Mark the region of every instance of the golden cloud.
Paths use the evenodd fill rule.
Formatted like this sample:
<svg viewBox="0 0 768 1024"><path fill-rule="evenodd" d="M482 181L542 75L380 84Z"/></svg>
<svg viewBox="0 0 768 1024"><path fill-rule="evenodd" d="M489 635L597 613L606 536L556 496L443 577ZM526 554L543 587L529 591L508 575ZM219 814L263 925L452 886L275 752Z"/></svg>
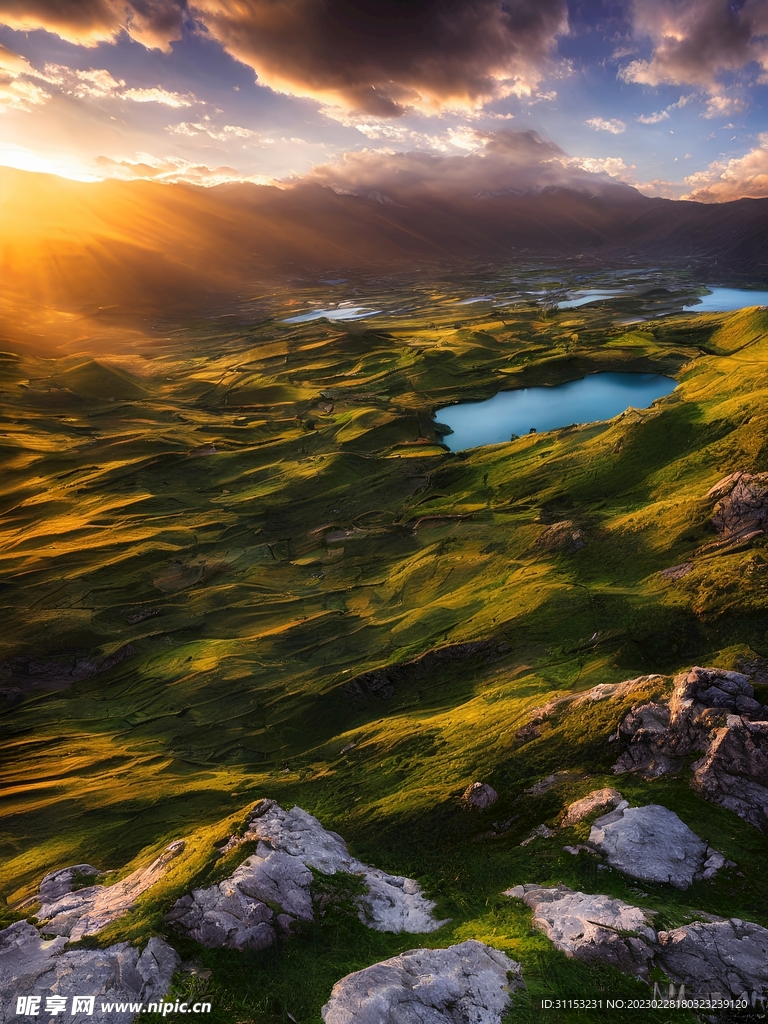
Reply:
<svg viewBox="0 0 768 1024"><path fill-rule="evenodd" d="M0 23L21 31L41 29L54 33L71 43L90 47L104 41L112 41L124 31L147 47L168 50L170 42L181 37L181 28L184 12L182 3L174 0L68 0L0 0Z"/></svg>

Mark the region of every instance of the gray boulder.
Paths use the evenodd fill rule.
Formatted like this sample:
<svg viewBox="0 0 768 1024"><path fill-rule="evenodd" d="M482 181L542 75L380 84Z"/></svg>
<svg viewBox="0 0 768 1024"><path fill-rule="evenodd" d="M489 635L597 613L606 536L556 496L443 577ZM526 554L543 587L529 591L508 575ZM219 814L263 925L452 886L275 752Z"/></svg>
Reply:
<svg viewBox="0 0 768 1024"><path fill-rule="evenodd" d="M577 528L572 520L565 520L553 524L543 531L537 539L536 544L548 550L557 551L576 552L585 547L586 543L582 529Z"/></svg>
<svg viewBox="0 0 768 1024"><path fill-rule="evenodd" d="M37 996L41 998L37 1020L49 1022L63 1019L74 1024L114 1024L117 1020L129 1024L136 1012L116 1012L112 1003L145 1003L161 1001L168 990L172 977L181 962L176 952L160 938L151 938L143 952L125 942L95 950L80 949L65 951L66 937L44 940L36 928L21 920L0 932L0 1023L7 1024L24 1019L16 1014L19 996ZM96 996L93 1012L72 1014L72 996ZM45 1012L47 997L62 997L66 999L66 1014L54 1015Z"/></svg>
<svg viewBox="0 0 768 1024"><path fill-rule="evenodd" d="M329 1001L322 1009L324 1024L500 1024L512 992L525 986L520 976L520 965L499 951L473 939L444 949L415 949L347 976L334 985Z"/></svg>
<svg viewBox="0 0 768 1024"><path fill-rule="evenodd" d="M274 913L265 903L247 894L239 888L232 877L212 887L194 890L179 899L165 919L179 930L208 948L247 949L265 949L277 940L279 926Z"/></svg>
<svg viewBox="0 0 768 1024"><path fill-rule="evenodd" d="M504 895L521 899L533 910L533 926L543 932L557 948L568 956L588 961L598 961L611 964L624 971L640 977L646 977L649 963L653 956L656 934L651 925L652 917L651 913L605 895L589 895L561 885L549 888L526 884L507 890Z"/></svg>
<svg viewBox="0 0 768 1024"><path fill-rule="evenodd" d="M598 790L594 790L582 798L569 804L566 809L561 823L563 827L570 827L580 822L596 811L600 810L608 806L615 807L622 801L622 796L617 790L611 787L607 787Z"/></svg>
<svg viewBox="0 0 768 1024"><path fill-rule="evenodd" d="M169 865L186 847L183 841L172 842L148 867L138 869L113 885L95 885L71 890L77 875L99 875L98 870L85 863L47 874L41 882L38 895L40 906L37 917L45 922L45 932L69 937L70 941L77 941L85 936L94 935L135 907L137 898L158 881L165 873Z"/></svg>
<svg viewBox="0 0 768 1024"><path fill-rule="evenodd" d="M660 948L659 961L670 978L679 984L685 984L688 994L712 997L722 996L737 999L757 993L765 997L768 993L768 929L754 923L735 919L697 922L657 935Z"/></svg>
<svg viewBox="0 0 768 1024"><path fill-rule="evenodd" d="M687 889L694 879L709 878L726 864L725 858L702 841L676 814L665 807L653 804L634 808L627 807L625 802L613 811L596 820L590 830L589 844L605 854L609 865L633 877L647 881L668 883L680 889Z"/></svg>
<svg viewBox="0 0 768 1024"><path fill-rule="evenodd" d="M365 864L350 855L343 840L338 834L324 829L318 820L299 807L286 812L273 801L261 801L252 812L247 828L240 841L257 841L257 849L224 882L206 889L199 889L177 901L167 919L205 945L232 948L262 948L275 940L278 930L288 933L298 921L312 921L314 914L312 895L313 869L328 875L343 872L359 876L369 891L357 899L361 921L374 930L386 932L431 932L445 924L433 917L434 903L425 898L416 880L392 875ZM281 908L274 917L269 906Z"/></svg>
<svg viewBox="0 0 768 1024"><path fill-rule="evenodd" d="M589 961L603 962L645 979L652 964L658 965L676 985L684 985L687 997L747 999L754 1006L753 999L768 998L768 929L752 922L701 915L708 919L694 922L669 931L653 932L652 913L604 895L589 895L560 885L548 888L526 883L506 891L505 895L521 899L533 910L533 925L544 933L566 955Z"/></svg>
<svg viewBox="0 0 768 1024"><path fill-rule="evenodd" d="M489 784L476 781L471 784L464 792L462 798L462 802L469 808L477 810L483 810L493 805L498 800L498 794Z"/></svg>
<svg viewBox="0 0 768 1024"><path fill-rule="evenodd" d="M52 904L73 891L77 877L95 877L102 873L98 869L88 864L77 864L47 874L41 881L38 893L38 900L41 905Z"/></svg>

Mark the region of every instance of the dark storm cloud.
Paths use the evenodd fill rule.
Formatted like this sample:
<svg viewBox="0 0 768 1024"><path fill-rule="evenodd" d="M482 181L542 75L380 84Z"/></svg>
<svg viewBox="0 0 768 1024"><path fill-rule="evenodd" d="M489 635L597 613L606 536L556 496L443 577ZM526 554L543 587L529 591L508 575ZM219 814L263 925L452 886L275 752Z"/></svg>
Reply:
<svg viewBox="0 0 768 1024"><path fill-rule="evenodd" d="M0 23L19 30L45 29L74 44L93 46L102 41L112 40L124 30L146 47L167 49L170 42L181 37L181 28L184 11L184 0L119 0L0 0Z"/></svg>
<svg viewBox="0 0 768 1024"><path fill-rule="evenodd" d="M556 37L567 30L567 0L322 0L189 0L188 13L234 57L253 68L262 84L292 95L312 97L358 111L384 117L399 116L410 108L432 111L448 107L474 107L502 94L530 95L549 67ZM0 0L0 22L15 28L45 28L69 40L89 45L124 32L148 46L165 46L179 35L183 11L179 0Z"/></svg>
<svg viewBox="0 0 768 1024"><path fill-rule="evenodd" d="M768 70L768 3L764 0L750 0L740 3L723 0L633 0L633 33L636 38L651 38L653 50L650 60L634 60L620 72L625 80L654 86L664 84L696 84L714 96L722 96L723 90L721 75L725 72L738 72L754 62ZM720 104L723 113L727 105ZM715 112L721 112L715 103Z"/></svg>
<svg viewBox="0 0 768 1024"><path fill-rule="evenodd" d="M538 190L549 187L564 187L599 192L604 185L617 183L606 174L590 172L595 161L569 157L556 143L542 139L534 130L523 131L473 132L477 146L474 152L458 155L420 151L398 152L371 150L347 153L338 161L317 167L300 179L300 183L314 182L343 193L349 193L375 199L385 204L391 202L407 204L415 197L438 197L492 195Z"/></svg>
<svg viewBox="0 0 768 1024"><path fill-rule="evenodd" d="M208 30L236 57L254 68L262 83L284 92L330 100L350 109L384 117L400 115L409 107L427 110L451 106L473 107L495 96L512 92L526 94L535 88L548 64L556 36L567 30L566 0L369 0L355 3L342 0L195 0L195 8Z"/></svg>

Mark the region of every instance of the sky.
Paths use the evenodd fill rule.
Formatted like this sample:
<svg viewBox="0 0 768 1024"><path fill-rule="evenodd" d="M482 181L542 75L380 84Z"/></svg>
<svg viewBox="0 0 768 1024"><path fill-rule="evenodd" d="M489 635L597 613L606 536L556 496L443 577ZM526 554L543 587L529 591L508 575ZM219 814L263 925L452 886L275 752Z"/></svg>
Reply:
<svg viewBox="0 0 768 1024"><path fill-rule="evenodd" d="M768 195L768 0L0 0L0 164L85 180L146 178L209 185L235 180L283 184L307 180L386 198L386 181L410 175L424 184L447 178L468 187L500 192L589 177L634 185L646 194L714 202Z"/></svg>

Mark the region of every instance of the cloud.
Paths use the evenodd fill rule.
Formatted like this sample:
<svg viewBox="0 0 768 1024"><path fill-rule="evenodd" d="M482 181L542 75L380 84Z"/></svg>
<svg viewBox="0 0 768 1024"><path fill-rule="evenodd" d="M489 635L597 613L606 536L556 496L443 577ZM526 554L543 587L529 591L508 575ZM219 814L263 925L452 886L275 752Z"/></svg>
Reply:
<svg viewBox="0 0 768 1024"><path fill-rule="evenodd" d="M94 98L98 99L108 97L142 103L153 102L176 108L187 107L199 102L194 95L169 91L160 86L147 88L127 88L124 80L117 80L105 69L95 69L79 70L56 64L47 64L43 72L33 72L41 79L60 88L64 93L81 99Z"/></svg>
<svg viewBox="0 0 768 1024"><path fill-rule="evenodd" d="M127 84L122 80L115 80L109 72L104 69L97 69L79 70L56 64L47 64L42 73L38 73L41 78L50 84L54 84L67 94L82 98L101 98L114 94Z"/></svg>
<svg viewBox="0 0 768 1024"><path fill-rule="evenodd" d="M120 98L140 103L158 103L175 108L188 107L197 102L195 97L191 94L182 94L170 91L158 86L151 88L130 88L119 94Z"/></svg>
<svg viewBox="0 0 768 1024"><path fill-rule="evenodd" d="M98 157L96 161L102 177L115 178L123 180L147 179L167 183L184 182L208 187L235 181L269 185L280 184L271 178L263 175L244 175L233 168L226 166L212 168L177 157L166 157L160 158L141 153L136 155L135 160L118 160L104 156Z"/></svg>
<svg viewBox="0 0 768 1024"><path fill-rule="evenodd" d="M27 111L46 102L51 97L41 86L30 80L30 77L37 77L35 71L25 58L0 45L0 113L10 110Z"/></svg>
<svg viewBox="0 0 768 1024"><path fill-rule="evenodd" d="M668 120L670 116L666 109L658 112L655 112L649 115L641 115L637 117L637 121L643 124L656 124L664 120Z"/></svg>
<svg viewBox="0 0 768 1024"><path fill-rule="evenodd" d="M720 95L716 95L709 98L706 108L702 116L709 119L743 111L747 105L744 101L737 97L731 97Z"/></svg>
<svg viewBox="0 0 768 1024"><path fill-rule="evenodd" d="M433 112L443 109L476 109L492 99L509 95L532 96L548 70L557 70L551 58L557 37L567 31L567 0L369 0L365 3L343 0L188 0L187 13L234 57L256 70L260 83L283 93L319 99L324 103L377 116L398 117L410 109ZM74 42L91 46L125 32L146 46L168 48L171 41L180 37L186 0L0 0L0 22L17 29L44 28Z"/></svg>
<svg viewBox="0 0 768 1024"><path fill-rule="evenodd" d="M627 166L621 157L606 157L602 158L584 157L572 157L565 161L567 166L580 168L590 174L597 175L606 174L623 182L635 182L631 173L635 169L635 165Z"/></svg>
<svg viewBox="0 0 768 1024"><path fill-rule="evenodd" d="M605 131L614 134L622 134L626 129L626 124L622 121L618 119L607 120L600 117L594 117L584 122L595 131Z"/></svg>
<svg viewBox="0 0 768 1024"><path fill-rule="evenodd" d="M271 138L266 138L256 131L235 125L225 125L222 129L218 129L205 117L201 122L182 122L178 124L167 126L166 130L172 134L185 136L191 138L204 134L218 141L230 142L236 139L245 139L252 140L262 145L269 145L274 144L276 140Z"/></svg>
<svg viewBox="0 0 768 1024"><path fill-rule="evenodd" d="M123 31L147 47L169 51L171 41L180 39L185 6L182 0L78 0L0 0L0 23L21 31L41 29L54 33L74 44L92 47L103 41L114 41Z"/></svg>
<svg viewBox="0 0 768 1024"><path fill-rule="evenodd" d="M632 30L635 38L650 38L653 48L650 60L636 59L621 69L618 75L622 80L651 86L688 84L697 86L719 102L737 104L740 100L728 98L722 75L742 72L753 63L768 72L768 8L764 0L745 0L741 3L724 0L633 0L632 15ZM716 112L704 116L718 116Z"/></svg>
<svg viewBox="0 0 768 1024"><path fill-rule="evenodd" d="M611 183L611 178L629 170L620 158L601 160L582 157L568 157L561 148L531 130L516 132L505 130L486 132L471 129L474 140L465 153L425 151L364 150L345 154L336 162L315 167L309 174L293 180L319 184L341 193L392 200L405 205L418 198L459 196L467 198L537 191L552 187L569 188L598 192Z"/></svg>
<svg viewBox="0 0 768 1024"><path fill-rule="evenodd" d="M695 93L680 96L677 101L668 105L664 110L653 113L649 115L639 115L636 119L639 123L646 124L655 124L665 120L669 119L669 112L677 109L681 109L697 98Z"/></svg>
<svg viewBox="0 0 768 1024"><path fill-rule="evenodd" d="M692 190L681 198L704 202L724 202L744 198L768 198L768 132L759 135L759 144L742 157L732 159L726 162L718 161L713 162L706 171L701 171L685 178L685 182Z"/></svg>

